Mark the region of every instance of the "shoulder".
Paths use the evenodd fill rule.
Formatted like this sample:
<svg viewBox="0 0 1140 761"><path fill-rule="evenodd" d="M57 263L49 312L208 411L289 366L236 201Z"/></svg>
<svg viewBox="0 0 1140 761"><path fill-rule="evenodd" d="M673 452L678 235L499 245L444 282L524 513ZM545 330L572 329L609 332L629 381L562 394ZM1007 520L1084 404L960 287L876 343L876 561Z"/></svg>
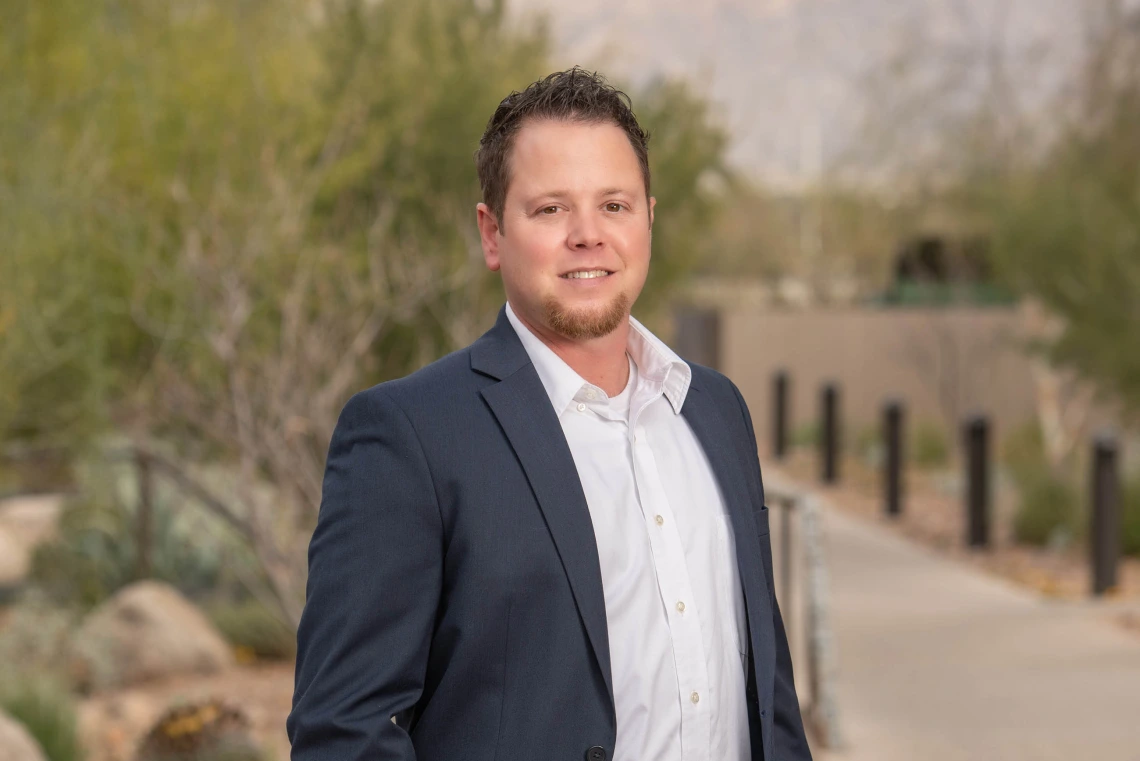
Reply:
<svg viewBox="0 0 1140 761"><path fill-rule="evenodd" d="M725 375L711 368L687 361L692 371L692 385L708 393L721 407L740 408L747 413L743 397L736 385Z"/></svg>
<svg viewBox="0 0 1140 761"><path fill-rule="evenodd" d="M726 421L732 426L741 425L737 430L755 446L756 439L750 413L743 396L733 381L723 374L713 369L689 362L692 372L692 385L708 395Z"/></svg>
<svg viewBox="0 0 1140 761"><path fill-rule="evenodd" d="M378 384L355 394L346 404L342 413L342 420L349 416L376 419L397 413L412 423L426 416L454 415L457 410L478 403L479 392L486 381L471 369L470 347L465 347L433 362L407 376Z"/></svg>

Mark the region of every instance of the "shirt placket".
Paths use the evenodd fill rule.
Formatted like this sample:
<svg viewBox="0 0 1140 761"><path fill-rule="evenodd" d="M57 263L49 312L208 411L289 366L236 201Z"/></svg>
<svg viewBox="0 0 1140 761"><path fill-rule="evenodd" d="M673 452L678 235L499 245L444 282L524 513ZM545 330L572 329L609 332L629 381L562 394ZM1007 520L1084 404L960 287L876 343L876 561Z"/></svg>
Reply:
<svg viewBox="0 0 1140 761"><path fill-rule="evenodd" d="M650 401L642 403L637 400L631 412L629 432L633 454L634 475L650 545L660 593L665 606L675 659L681 715L681 758L685 761L700 761L708 759L711 737L711 692L698 606L696 602L677 523L667 498L645 428L640 422L641 414L649 404L658 403L662 398L659 389Z"/></svg>

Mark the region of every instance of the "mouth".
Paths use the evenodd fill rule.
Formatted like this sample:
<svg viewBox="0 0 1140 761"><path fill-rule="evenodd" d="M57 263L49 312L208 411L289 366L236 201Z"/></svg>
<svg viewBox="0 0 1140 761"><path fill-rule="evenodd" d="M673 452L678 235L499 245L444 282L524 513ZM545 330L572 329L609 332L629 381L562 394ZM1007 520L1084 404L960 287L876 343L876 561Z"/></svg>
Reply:
<svg viewBox="0 0 1140 761"><path fill-rule="evenodd" d="M563 279L593 279L606 277L614 273L613 271L602 269L582 269L565 273L560 276Z"/></svg>

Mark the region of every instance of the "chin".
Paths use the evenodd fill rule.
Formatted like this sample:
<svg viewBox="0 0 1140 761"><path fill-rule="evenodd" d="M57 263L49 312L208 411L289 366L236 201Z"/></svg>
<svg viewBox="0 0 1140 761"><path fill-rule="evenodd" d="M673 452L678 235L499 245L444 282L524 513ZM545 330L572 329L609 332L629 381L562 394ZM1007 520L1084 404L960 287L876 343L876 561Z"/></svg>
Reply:
<svg viewBox="0 0 1140 761"><path fill-rule="evenodd" d="M564 337L574 340L584 340L600 338L610 334L629 318L630 300L626 294L621 293L606 304L597 306L575 307L567 306L551 296L544 303L544 310L547 323L553 331Z"/></svg>

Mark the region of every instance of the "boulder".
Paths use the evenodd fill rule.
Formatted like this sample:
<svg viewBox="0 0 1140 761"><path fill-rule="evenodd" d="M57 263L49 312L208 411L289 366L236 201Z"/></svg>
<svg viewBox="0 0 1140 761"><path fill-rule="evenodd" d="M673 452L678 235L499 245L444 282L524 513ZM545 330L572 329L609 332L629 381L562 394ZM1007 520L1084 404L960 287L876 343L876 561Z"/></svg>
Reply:
<svg viewBox="0 0 1140 761"><path fill-rule="evenodd" d="M219 672L233 665L234 659L231 648L205 616L173 587L160 582L142 581L124 588L90 614L83 622L74 638L75 671L80 688L98 691L133 685L181 674L207 674Z"/></svg>
<svg viewBox="0 0 1140 761"><path fill-rule="evenodd" d="M45 756L39 745L22 725L0 711L0 761L45 761Z"/></svg>
<svg viewBox="0 0 1140 761"><path fill-rule="evenodd" d="M42 495L27 495L0 500L0 527L30 552L38 545L58 537L60 520L63 510L64 496L56 494L44 494Z"/></svg>
<svg viewBox="0 0 1140 761"><path fill-rule="evenodd" d="M58 495L35 495L8 498L0 501L0 590L18 587L23 583L29 573L32 553L37 546L56 537L64 498Z"/></svg>
<svg viewBox="0 0 1140 761"><path fill-rule="evenodd" d="M19 542L4 527L0 526L0 588L15 587L22 583L28 574L30 563L29 551Z"/></svg>

